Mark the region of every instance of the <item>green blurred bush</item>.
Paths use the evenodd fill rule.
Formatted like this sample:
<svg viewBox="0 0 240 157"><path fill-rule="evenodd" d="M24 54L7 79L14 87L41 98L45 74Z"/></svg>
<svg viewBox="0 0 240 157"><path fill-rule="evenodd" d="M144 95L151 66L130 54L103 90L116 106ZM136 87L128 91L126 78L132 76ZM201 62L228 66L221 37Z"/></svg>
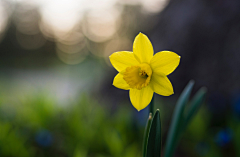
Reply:
<svg viewBox="0 0 240 157"><path fill-rule="evenodd" d="M141 128L136 128L136 125L132 125L132 115L129 110L123 108L116 112L109 110L106 106L98 104L86 96L82 96L77 102L69 102L68 106L60 106L53 100L43 95L39 95L26 98L16 103L1 103L0 108L0 156L13 157L25 157L30 156L43 157L63 157L67 156L80 157L88 156L89 157L123 157L141 156L141 145L142 139L141 134L144 126Z"/></svg>

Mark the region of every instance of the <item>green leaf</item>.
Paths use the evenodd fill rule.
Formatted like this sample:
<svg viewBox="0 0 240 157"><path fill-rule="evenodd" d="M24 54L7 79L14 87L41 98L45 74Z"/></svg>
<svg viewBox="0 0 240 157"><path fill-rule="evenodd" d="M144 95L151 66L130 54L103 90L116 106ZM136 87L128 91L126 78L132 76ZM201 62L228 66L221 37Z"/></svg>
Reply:
<svg viewBox="0 0 240 157"><path fill-rule="evenodd" d="M161 126L160 113L158 109L155 113L154 117L153 118L149 133L147 144L147 148L146 155L145 157L160 157L161 155Z"/></svg>
<svg viewBox="0 0 240 157"><path fill-rule="evenodd" d="M197 111L200 107L200 105L204 102L206 95L207 89L204 87L202 87L195 95L192 100L190 104L190 106L185 116L184 129L186 128L189 123L192 119L194 115L195 115Z"/></svg>
<svg viewBox="0 0 240 157"><path fill-rule="evenodd" d="M192 79L185 88L181 95L180 96L176 105L176 107L174 111L172 120L170 128L167 139L166 144L165 153L165 157L172 157L178 141L179 136L178 132L180 131L180 127L183 122L184 119L183 114L185 106L187 103L193 87L194 83L194 82Z"/></svg>
<svg viewBox="0 0 240 157"><path fill-rule="evenodd" d="M147 156L146 155L147 144L149 132L152 120L152 113L149 113L149 117L146 125L144 134L143 149L143 157Z"/></svg>

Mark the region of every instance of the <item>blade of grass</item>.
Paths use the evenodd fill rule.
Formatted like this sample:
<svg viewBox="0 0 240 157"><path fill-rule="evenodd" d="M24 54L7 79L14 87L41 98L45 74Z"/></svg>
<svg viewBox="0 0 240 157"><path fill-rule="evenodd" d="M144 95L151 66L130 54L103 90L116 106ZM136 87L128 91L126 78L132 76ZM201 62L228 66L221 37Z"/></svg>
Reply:
<svg viewBox="0 0 240 157"><path fill-rule="evenodd" d="M192 100L190 104L190 106L187 112L184 124L184 128L187 127L187 126L192 119L194 115L195 115L197 111L200 107L203 102L204 102L206 95L207 89L204 87L202 87L195 95Z"/></svg>
<svg viewBox="0 0 240 157"><path fill-rule="evenodd" d="M149 132L152 120L152 113L149 113L149 117L146 125L144 134L143 149L143 157L147 156L146 155L147 144Z"/></svg>
<svg viewBox="0 0 240 157"><path fill-rule="evenodd" d="M185 106L187 103L193 87L194 83L194 82L192 79L185 88L181 95L180 96L176 105L176 107L174 111L172 120L166 143L165 154L164 156L167 157L172 157L178 141L178 133L180 130L181 123L183 122L183 113Z"/></svg>
<svg viewBox="0 0 240 157"><path fill-rule="evenodd" d="M182 122L182 127L180 127L180 131L178 131L177 138L179 138L179 137L186 129L188 125L200 107L203 102L204 102L206 95L207 89L204 87L202 87L194 96L190 103L190 104L189 108L184 116L183 123Z"/></svg>
<svg viewBox="0 0 240 157"><path fill-rule="evenodd" d="M146 156L144 157L160 157L161 155L161 126L160 113L158 109L155 113L155 114L153 118L149 132L149 134L147 144Z"/></svg>

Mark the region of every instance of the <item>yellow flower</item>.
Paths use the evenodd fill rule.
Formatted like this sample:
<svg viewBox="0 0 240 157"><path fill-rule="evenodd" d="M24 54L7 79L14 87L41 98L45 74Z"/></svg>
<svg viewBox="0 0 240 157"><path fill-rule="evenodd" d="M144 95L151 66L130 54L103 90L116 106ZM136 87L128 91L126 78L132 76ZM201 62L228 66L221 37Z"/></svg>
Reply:
<svg viewBox="0 0 240 157"><path fill-rule="evenodd" d="M132 105L139 111L143 109L148 106L151 101L154 92L160 95L167 96L174 94L172 85L167 76L174 71L179 64L180 60L180 56L173 52L169 51L162 51L157 53L153 56L154 51L151 43L147 36L141 33L139 33L136 37L133 44L133 52L125 51L117 52L113 53L110 57L110 61L113 66L119 73L114 77L113 85L118 88L126 90L130 90L129 94Z"/></svg>

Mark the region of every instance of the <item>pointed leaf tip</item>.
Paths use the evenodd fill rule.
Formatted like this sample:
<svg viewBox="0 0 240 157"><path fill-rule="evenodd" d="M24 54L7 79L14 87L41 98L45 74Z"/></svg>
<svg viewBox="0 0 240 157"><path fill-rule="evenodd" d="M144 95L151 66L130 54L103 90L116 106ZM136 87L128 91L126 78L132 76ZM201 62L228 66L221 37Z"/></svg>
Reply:
<svg viewBox="0 0 240 157"><path fill-rule="evenodd" d="M187 127L187 126L190 122L194 116L197 112L200 107L203 103L206 97L207 89L206 87L201 87L203 88L200 88L196 94L194 96L191 102L190 101L190 106L185 116L186 117L185 120L183 129Z"/></svg>
<svg viewBox="0 0 240 157"><path fill-rule="evenodd" d="M184 89L179 98L176 105L173 115L170 128L169 131L166 142L165 155L165 157L172 157L174 153L175 148L178 141L181 130L181 125L179 125L183 122L184 118L183 113L186 105L188 101L194 84L194 80L191 80Z"/></svg>
<svg viewBox="0 0 240 157"><path fill-rule="evenodd" d="M161 127L160 112L161 111L157 110L154 115L151 126L149 132L147 147L146 153L146 157L160 157L161 155Z"/></svg>
<svg viewBox="0 0 240 157"><path fill-rule="evenodd" d="M152 119L152 113L149 113L149 117L148 120Z"/></svg>
<svg viewBox="0 0 240 157"><path fill-rule="evenodd" d="M194 80L190 80L188 85L193 84L194 86L195 82Z"/></svg>
<svg viewBox="0 0 240 157"><path fill-rule="evenodd" d="M144 135L143 148L143 157L147 156L146 155L147 144L148 140L149 132L152 120L153 116L152 118L152 113L149 113L149 115L145 129Z"/></svg>

